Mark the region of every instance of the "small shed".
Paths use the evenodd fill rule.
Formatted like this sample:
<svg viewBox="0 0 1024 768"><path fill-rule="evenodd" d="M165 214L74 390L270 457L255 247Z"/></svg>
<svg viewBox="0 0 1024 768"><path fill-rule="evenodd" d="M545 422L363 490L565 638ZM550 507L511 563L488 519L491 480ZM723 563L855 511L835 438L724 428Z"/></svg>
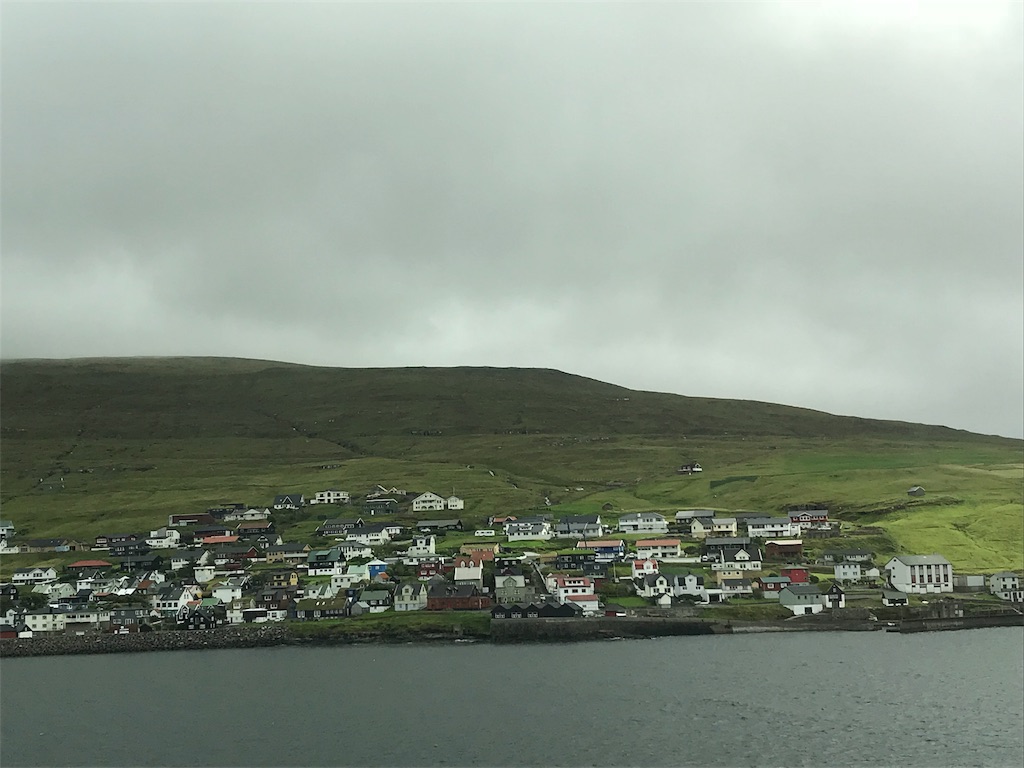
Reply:
<svg viewBox="0 0 1024 768"><path fill-rule="evenodd" d="M907 490L907 495L914 497L920 497L925 495L925 490L922 486L916 485Z"/></svg>
<svg viewBox="0 0 1024 768"><path fill-rule="evenodd" d="M882 588L882 603L886 606L904 606L908 605L908 598L906 594L901 591L887 588Z"/></svg>

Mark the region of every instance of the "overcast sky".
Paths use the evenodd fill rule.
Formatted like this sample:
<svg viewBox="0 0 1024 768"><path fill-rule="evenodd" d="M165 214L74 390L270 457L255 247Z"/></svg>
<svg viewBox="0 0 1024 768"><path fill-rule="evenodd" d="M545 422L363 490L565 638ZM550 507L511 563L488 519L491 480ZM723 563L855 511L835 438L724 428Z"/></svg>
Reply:
<svg viewBox="0 0 1024 768"><path fill-rule="evenodd" d="M554 368L638 389L777 402L851 415L930 423L1017 437L1024 435L1024 17L1022 3L800 3L466 4L3 3L2 16L2 357L220 355L341 366L481 365Z"/></svg>

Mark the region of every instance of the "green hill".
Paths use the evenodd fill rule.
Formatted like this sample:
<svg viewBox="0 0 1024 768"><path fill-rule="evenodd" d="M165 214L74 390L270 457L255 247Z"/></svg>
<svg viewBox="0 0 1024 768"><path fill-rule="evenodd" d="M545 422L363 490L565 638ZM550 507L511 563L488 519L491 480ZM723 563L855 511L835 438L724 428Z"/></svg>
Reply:
<svg viewBox="0 0 1024 768"><path fill-rule="evenodd" d="M484 368L421 368L343 369L221 358L144 358L95 360L6 362L0 365L4 436L65 437L71 436L134 439L218 437L274 438L300 433L342 443L362 436L403 435L551 434L668 436L717 435L954 440L977 440L979 436L943 427L836 416L811 410L757 402L704 398L636 391L552 370Z"/></svg>
<svg viewBox="0 0 1024 768"><path fill-rule="evenodd" d="M267 505L276 493L341 487L359 495L378 483L418 491L454 492L468 500L464 516L474 525L492 514L544 509L556 514L613 509L606 516L649 509L669 512L690 506L775 512L796 504L827 504L881 553L939 550L960 567L983 569L1024 567L1024 442L931 426L835 416L815 411L762 403L640 392L550 370L472 368L334 369L262 361L207 358L61 360L0 363L0 501L4 518L16 521L21 536L93 536L102 532L159 527L170 513L201 510L225 500ZM286 522L288 536L309 538L318 520L337 511L315 508ZM692 478L674 473L685 460L699 460L706 472ZM904 491L917 483L928 489L924 499L909 499Z"/></svg>

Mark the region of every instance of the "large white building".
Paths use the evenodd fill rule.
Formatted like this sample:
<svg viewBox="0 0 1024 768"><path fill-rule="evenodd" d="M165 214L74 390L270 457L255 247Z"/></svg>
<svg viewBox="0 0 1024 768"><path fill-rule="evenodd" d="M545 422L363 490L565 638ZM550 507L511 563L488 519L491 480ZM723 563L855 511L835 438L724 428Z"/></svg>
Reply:
<svg viewBox="0 0 1024 768"><path fill-rule="evenodd" d="M337 489L328 489L326 490L317 492L314 497L310 502L312 504L348 504L350 501L350 492Z"/></svg>
<svg viewBox="0 0 1024 768"><path fill-rule="evenodd" d="M892 558L884 567L888 582L893 588L905 593L918 594L944 593L953 591L953 568L946 558L938 554L929 555L899 555Z"/></svg>
<svg viewBox="0 0 1024 768"><path fill-rule="evenodd" d="M575 596L595 596L595 584L590 578L559 574L547 576L546 585L550 593L554 595L559 603L565 603Z"/></svg>
<svg viewBox="0 0 1024 768"><path fill-rule="evenodd" d="M637 554L639 558L677 558L681 555L679 539L650 539L648 540L639 540L636 545L637 547Z"/></svg>
<svg viewBox="0 0 1024 768"><path fill-rule="evenodd" d="M784 518L752 518L747 520L747 526L748 536L755 538L781 538L800 536L800 524L792 522L788 516Z"/></svg>
<svg viewBox="0 0 1024 768"><path fill-rule="evenodd" d="M620 532L657 533L667 533L668 525L664 516L659 513L650 512L624 514L618 521L618 528Z"/></svg>
<svg viewBox="0 0 1024 768"><path fill-rule="evenodd" d="M428 491L416 497L412 502L412 512L431 511L438 511L446 509L447 503L445 499L434 493Z"/></svg>

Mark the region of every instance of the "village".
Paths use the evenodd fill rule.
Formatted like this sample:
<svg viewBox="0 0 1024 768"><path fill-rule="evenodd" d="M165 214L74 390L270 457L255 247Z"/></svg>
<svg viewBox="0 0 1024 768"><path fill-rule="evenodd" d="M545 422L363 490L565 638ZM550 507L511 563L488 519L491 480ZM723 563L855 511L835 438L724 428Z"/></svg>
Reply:
<svg viewBox="0 0 1024 768"><path fill-rule="evenodd" d="M795 508L784 514L697 509L616 513L608 504L599 514L555 516L548 507L533 514L474 518L462 498L380 485L358 496L334 488L307 497L302 493L281 493L267 507L234 502L199 511L172 514L161 528L139 532L109 532L86 542L68 538L20 539L14 521L0 521L0 554L82 553L80 558L59 566L45 563L13 569L11 580L0 585L2 639L200 629L271 622L355 620L364 615L418 611L487 613L492 620L689 615L719 609L776 605L770 615L791 617L927 603L957 593L1021 609L1024 597L1018 573L960 574L941 553L897 554L881 562L823 508ZM318 520L314 535L290 538L287 530L298 520Z"/></svg>

